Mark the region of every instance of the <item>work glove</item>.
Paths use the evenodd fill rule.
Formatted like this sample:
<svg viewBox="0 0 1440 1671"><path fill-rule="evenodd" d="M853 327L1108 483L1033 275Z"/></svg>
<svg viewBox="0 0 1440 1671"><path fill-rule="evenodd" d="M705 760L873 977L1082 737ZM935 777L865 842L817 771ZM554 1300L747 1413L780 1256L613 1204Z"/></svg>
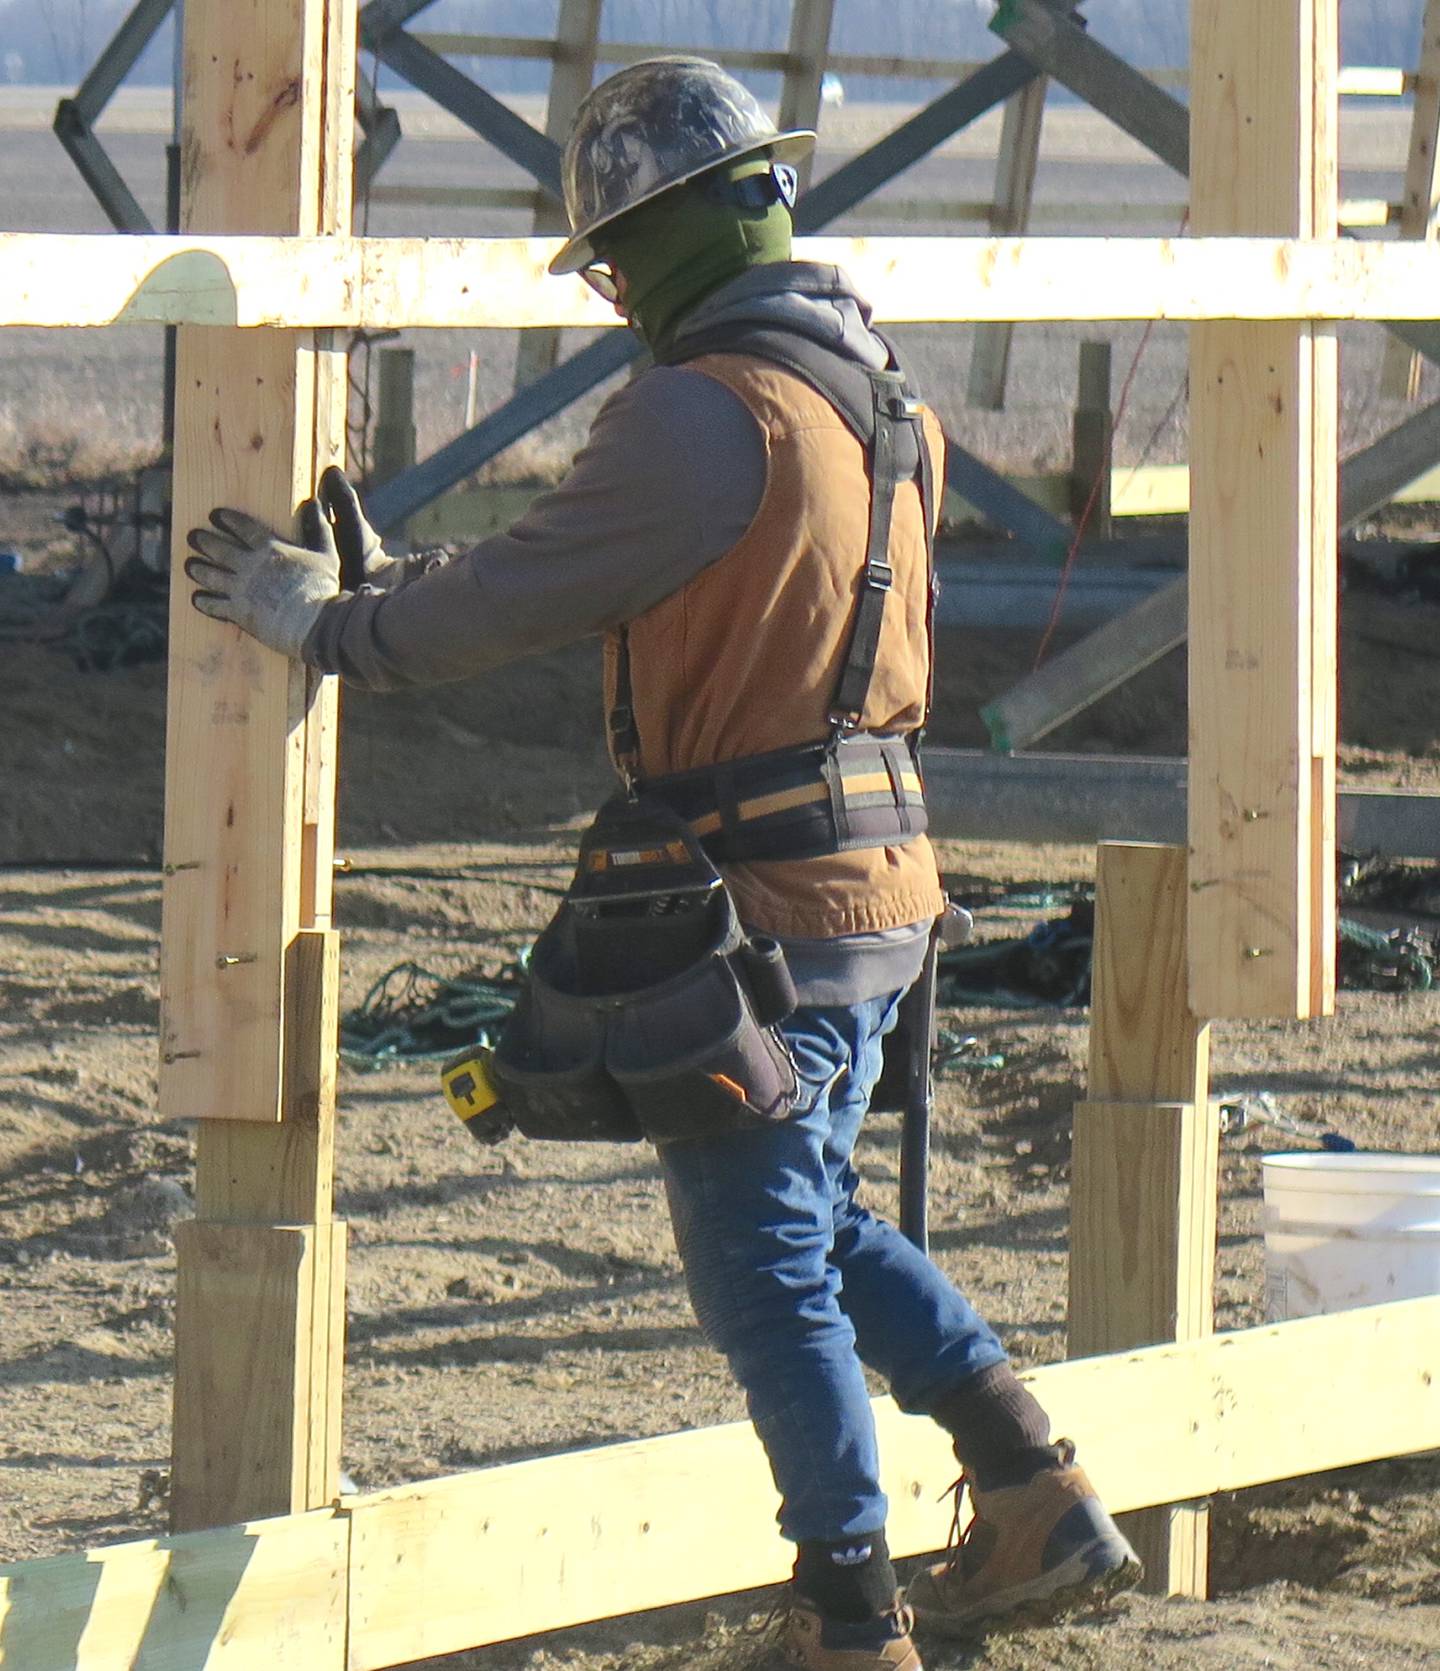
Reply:
<svg viewBox="0 0 1440 1671"><path fill-rule="evenodd" d="M333 532L340 559L342 588L348 591L358 591L363 584L383 590L399 582L404 572L404 563L386 554L379 535L367 520L357 491L339 467L330 465L321 475L317 491L318 499Z"/></svg>
<svg viewBox="0 0 1440 1671"><path fill-rule="evenodd" d="M187 576L197 584L191 602L201 614L238 626L271 648L295 660L325 603L339 594L340 559L330 523L316 498L301 505L300 522L304 547L292 544L246 513L224 506L211 511L211 527L192 529L187 538L193 554L183 563Z"/></svg>

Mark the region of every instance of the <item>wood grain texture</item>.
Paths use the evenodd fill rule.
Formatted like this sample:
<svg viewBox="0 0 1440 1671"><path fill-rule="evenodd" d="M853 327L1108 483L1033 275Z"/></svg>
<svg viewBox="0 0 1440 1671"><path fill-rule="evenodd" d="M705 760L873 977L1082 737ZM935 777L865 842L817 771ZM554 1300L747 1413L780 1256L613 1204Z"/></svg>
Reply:
<svg viewBox="0 0 1440 1671"><path fill-rule="evenodd" d="M1096 911L1088 1086L1091 1100L1204 1104L1208 1095L1208 1024L1191 1011L1187 995L1186 921L1188 888L1185 849L1161 844L1103 842L1097 852Z"/></svg>
<svg viewBox="0 0 1440 1671"><path fill-rule="evenodd" d="M1068 1351L1072 1358L1205 1335L1212 1331L1218 1176L1218 1115L1208 1101L1208 1026L1188 1009L1186 937L1187 859L1181 847L1107 842L1098 849L1090 1063L1090 1101L1076 1108L1073 1132L1069 1274ZM1124 1527L1146 1565L1146 1587L1155 1593L1204 1596L1208 1577L1208 1509L1196 1504L1153 1509L1128 1517Z"/></svg>
<svg viewBox="0 0 1440 1671"><path fill-rule="evenodd" d="M1203 1185L1212 1172L1206 1162L1207 1110L1186 1104L1091 1102L1076 1107L1072 1171L1070 1356L1084 1357L1119 1348L1192 1338L1211 1332L1215 1213L1213 1202L1205 1203Z"/></svg>
<svg viewBox="0 0 1440 1671"><path fill-rule="evenodd" d="M1209 1017L1302 1017L1329 1013L1334 992L1334 737L1337 362L1333 332L1313 324L1198 325L1191 338L1190 692L1190 1005ZM1248 0L1216 0L1194 10L1192 54L1192 218L1196 233L1334 240L1337 217L1336 0L1279 0L1258 9Z"/></svg>
<svg viewBox="0 0 1440 1671"><path fill-rule="evenodd" d="M233 505L285 530L322 465L343 458L343 357L311 334L194 328L179 332L174 507L175 546L167 730L166 888L162 944L161 1109L165 1117L273 1122L282 1116L285 957L296 929L329 918L334 799L334 696L300 666L194 611L180 566L187 554L186 530L204 524L213 505ZM241 3L201 9L185 36L186 119L182 137L183 211L187 232L308 233L348 229L349 181L349 121L327 116L327 101L353 93L339 50L353 35L353 5Z"/></svg>
<svg viewBox="0 0 1440 1671"><path fill-rule="evenodd" d="M322 1512L131 1543L0 1567L0 1664L15 1671L114 1671L135 1666L160 1671L344 1671L350 1529L346 1519Z"/></svg>
<svg viewBox="0 0 1440 1671"><path fill-rule="evenodd" d="M794 1553L772 1529L777 1500L759 1445L743 1423L454 1476L344 1501L353 1519L350 1671L374 1671L416 1654L438 1655L543 1630L774 1582L787 1578ZM1021 1376L1064 1432L1075 1436L1086 1470L1112 1508L1127 1512L1440 1443L1440 1297L1039 1368ZM949 1510L938 1498L955 1471L946 1436L925 1418L905 1416L885 1398L874 1402L894 1553L909 1556L944 1546ZM1313 1396L1318 1373L1327 1379L1327 1397Z"/></svg>
<svg viewBox="0 0 1440 1671"><path fill-rule="evenodd" d="M312 1338L329 1332L328 1316L316 1319L317 1260L331 1261L329 1227L190 1223L178 1226L172 1525L180 1532L275 1512L275 1504L304 1505L311 1479Z"/></svg>
<svg viewBox="0 0 1440 1671"><path fill-rule="evenodd" d="M546 266L559 247L556 239L134 236L0 233L0 326L89 327L134 323L309 329L618 327L616 314L576 277L547 277ZM1440 315L1440 249L1431 243L1378 241L1300 242L1288 237L1075 238L803 237L795 243L796 258L845 266L882 323L1086 320L1378 320L1409 330Z"/></svg>
<svg viewBox="0 0 1440 1671"><path fill-rule="evenodd" d="M374 1671L415 1657L483 1646L510 1637L784 1579L794 1554L772 1529L776 1495L752 1428L740 1423L497 1467L343 1499L336 1513L321 1511L0 1567L0 1661L34 1671L107 1671L116 1664L246 1671L336 1671L335 1646L349 1626L348 1671ZM1038 1368L1021 1376L1066 1432L1076 1435L1087 1470L1114 1509L1139 1509L1440 1446L1440 1296ZM934 1424L878 1398L874 1406L892 1509L891 1548L907 1557L943 1546L950 1510L937 1497L955 1469L947 1438ZM126 1651L143 1640L143 1659Z"/></svg>
<svg viewBox="0 0 1440 1671"><path fill-rule="evenodd" d="M167 776L167 879L162 957L163 1112L197 1118L196 1220L179 1236L172 1517L180 1529L314 1506L337 1492L346 1243L332 1213L339 948L331 922L338 705L335 685L190 609L183 535L217 503L239 507L284 530L325 464L344 460L346 359L329 332L261 332L195 328L180 335ZM191 230L313 234L349 231L355 23L354 0L246 0L198 9L185 28L187 124L183 148L187 219Z"/></svg>

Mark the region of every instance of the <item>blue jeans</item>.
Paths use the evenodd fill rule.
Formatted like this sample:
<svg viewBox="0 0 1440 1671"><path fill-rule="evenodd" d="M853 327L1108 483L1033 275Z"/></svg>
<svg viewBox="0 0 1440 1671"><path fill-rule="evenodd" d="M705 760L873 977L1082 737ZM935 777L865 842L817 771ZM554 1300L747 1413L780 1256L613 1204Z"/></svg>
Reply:
<svg viewBox="0 0 1440 1671"><path fill-rule="evenodd" d="M797 1113L785 1123L663 1146L660 1152L672 1222L693 1308L709 1344L725 1355L742 1389L781 1496L780 1530L791 1541L839 1539L883 1528L887 1504L879 1485L877 1443L861 1361L883 1376L902 1409L926 1414L963 1379L1006 1357L996 1336L945 1276L898 1231L857 1204L852 1152L881 1064L882 1038L895 1023L898 993L851 1006L801 1008L782 1026L803 1079Z"/></svg>

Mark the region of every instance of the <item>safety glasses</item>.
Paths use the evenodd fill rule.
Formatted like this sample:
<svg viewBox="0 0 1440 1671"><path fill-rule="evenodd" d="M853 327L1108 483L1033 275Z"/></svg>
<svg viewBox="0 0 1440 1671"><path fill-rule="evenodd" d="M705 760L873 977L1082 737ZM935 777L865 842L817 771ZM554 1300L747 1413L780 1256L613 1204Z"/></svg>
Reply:
<svg viewBox="0 0 1440 1671"><path fill-rule="evenodd" d="M579 274L591 289L608 303L615 304L619 298L619 285L615 274L609 263L604 261L594 261L579 269Z"/></svg>

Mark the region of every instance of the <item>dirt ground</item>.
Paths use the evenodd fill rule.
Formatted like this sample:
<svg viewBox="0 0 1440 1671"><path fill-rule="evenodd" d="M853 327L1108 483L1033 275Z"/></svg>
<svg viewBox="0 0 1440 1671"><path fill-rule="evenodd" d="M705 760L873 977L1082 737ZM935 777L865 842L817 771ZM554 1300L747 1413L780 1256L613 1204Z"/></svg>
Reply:
<svg viewBox="0 0 1440 1671"><path fill-rule="evenodd" d="M174 1221L189 1212L191 1133L154 1120L164 669L82 674L56 650L0 647L0 1187L1 1559L14 1560L161 1531L168 1444ZM441 1105L427 1068L342 1071L337 1209L350 1225L351 1271L344 1466L362 1490L551 1451L739 1418L740 1400L690 1324L648 1151L535 1144L476 1150ZM588 646L459 688L403 699L346 698L340 842L353 867L336 880L347 1009L386 968L408 957L444 973L499 965L539 929L568 873L574 825L607 784L593 702L597 657ZM1195 1605L1132 1598L1097 1618L926 1657L931 1667L1415 1667L1440 1663L1440 1456L1432 1455L1245 1492L1216 1504L1214 1601ZM1063 1357L1069 1120L1084 1066L1084 1013L974 1009L947 1017L1005 1063L942 1081L932 1182L935 1255L995 1321L1021 1365ZM1440 998L1344 993L1335 1019L1316 1025L1223 1025L1216 1030L1215 1087L1272 1092L1286 1112L1341 1130L1363 1146L1433 1150L1440 1103ZM1440 780L1438 609L1353 598L1346 606L1346 770L1374 782ZM773 1599L763 1594L668 1611L464 1655L444 1663L487 1671L738 1670L757 1664L764 1644L745 1624ZM1253 1131L1225 1141L1218 1278L1219 1326L1259 1322L1263 1299L1258 1156L1274 1144ZM1060 745L1176 753L1183 745L1183 668L1166 663L1093 712ZM973 706L1026 666L1034 635L952 635L942 645L940 740L979 742ZM1081 878L1093 865L1087 850L947 845L946 869L1003 880ZM896 1122L878 1118L861 1145L872 1200L892 1202L897 1176ZM985 930L1010 934L1031 919L1012 912ZM12 528L35 507L0 503Z"/></svg>

